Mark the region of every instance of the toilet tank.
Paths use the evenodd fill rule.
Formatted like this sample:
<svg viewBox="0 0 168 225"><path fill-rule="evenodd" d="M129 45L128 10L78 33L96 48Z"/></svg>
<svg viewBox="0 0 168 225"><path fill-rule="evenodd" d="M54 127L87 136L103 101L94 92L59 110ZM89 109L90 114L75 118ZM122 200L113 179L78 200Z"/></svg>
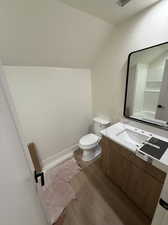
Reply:
<svg viewBox="0 0 168 225"><path fill-rule="evenodd" d="M101 136L101 135L100 131L108 127L109 125L110 127L111 122L110 121L99 117L95 117L93 120L93 133L94 133L99 136Z"/></svg>

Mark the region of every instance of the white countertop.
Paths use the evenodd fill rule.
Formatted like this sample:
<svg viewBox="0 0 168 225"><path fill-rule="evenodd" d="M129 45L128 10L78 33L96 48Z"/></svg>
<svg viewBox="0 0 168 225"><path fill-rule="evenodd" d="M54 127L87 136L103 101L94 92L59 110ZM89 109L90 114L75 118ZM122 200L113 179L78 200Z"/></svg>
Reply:
<svg viewBox="0 0 168 225"><path fill-rule="evenodd" d="M135 153L136 155L136 151L138 148L138 146L133 143L128 139L129 140L120 138L120 136L118 134L122 132L127 129L128 129L138 134L147 136L150 139L152 137L168 142L168 139L164 137L146 131L124 123L120 122L119 122L101 131L101 134L106 137L112 140L122 146ZM149 154L149 157L152 158L152 165L153 165L162 170L166 172L168 171L168 148L159 160L150 156Z"/></svg>

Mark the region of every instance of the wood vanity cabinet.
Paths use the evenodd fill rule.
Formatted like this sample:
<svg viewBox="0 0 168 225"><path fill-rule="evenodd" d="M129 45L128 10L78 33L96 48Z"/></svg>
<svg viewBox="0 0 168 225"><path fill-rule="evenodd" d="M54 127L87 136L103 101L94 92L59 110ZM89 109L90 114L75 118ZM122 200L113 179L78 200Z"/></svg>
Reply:
<svg viewBox="0 0 168 225"><path fill-rule="evenodd" d="M102 168L105 174L111 179L113 183L117 185L129 198L131 200L143 211L145 215L152 219L160 194L166 175L167 174L148 163L139 158L133 153L127 149L114 142L108 138L103 137L101 141L102 153Z"/></svg>

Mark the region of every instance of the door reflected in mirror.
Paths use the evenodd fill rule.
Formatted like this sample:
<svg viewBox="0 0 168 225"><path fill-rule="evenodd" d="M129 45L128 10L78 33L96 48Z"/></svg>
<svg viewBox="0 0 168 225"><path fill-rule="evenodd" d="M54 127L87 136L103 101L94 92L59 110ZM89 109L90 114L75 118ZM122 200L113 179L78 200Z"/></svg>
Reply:
<svg viewBox="0 0 168 225"><path fill-rule="evenodd" d="M137 119L146 122L152 123L163 127L168 128L168 75L168 43L165 43L155 46L131 53L129 56L128 65L127 83L124 114L127 117Z"/></svg>

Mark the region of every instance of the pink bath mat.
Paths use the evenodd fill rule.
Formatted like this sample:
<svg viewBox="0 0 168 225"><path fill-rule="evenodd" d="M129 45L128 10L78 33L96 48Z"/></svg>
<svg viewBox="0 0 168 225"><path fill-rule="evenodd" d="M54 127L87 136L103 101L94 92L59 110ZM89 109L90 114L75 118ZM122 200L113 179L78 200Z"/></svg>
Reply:
<svg viewBox="0 0 168 225"><path fill-rule="evenodd" d="M73 177L74 176L78 174L80 170L80 168L77 164L75 159L73 158L72 158L53 168L49 170L45 173L45 186L41 187L42 186L38 185L38 191L40 198L40 199L45 210L48 218L49 223L52 224L56 223L58 219L61 215L66 207L71 201L71 200L75 199L75 193L72 188L70 184L70 181Z"/></svg>

